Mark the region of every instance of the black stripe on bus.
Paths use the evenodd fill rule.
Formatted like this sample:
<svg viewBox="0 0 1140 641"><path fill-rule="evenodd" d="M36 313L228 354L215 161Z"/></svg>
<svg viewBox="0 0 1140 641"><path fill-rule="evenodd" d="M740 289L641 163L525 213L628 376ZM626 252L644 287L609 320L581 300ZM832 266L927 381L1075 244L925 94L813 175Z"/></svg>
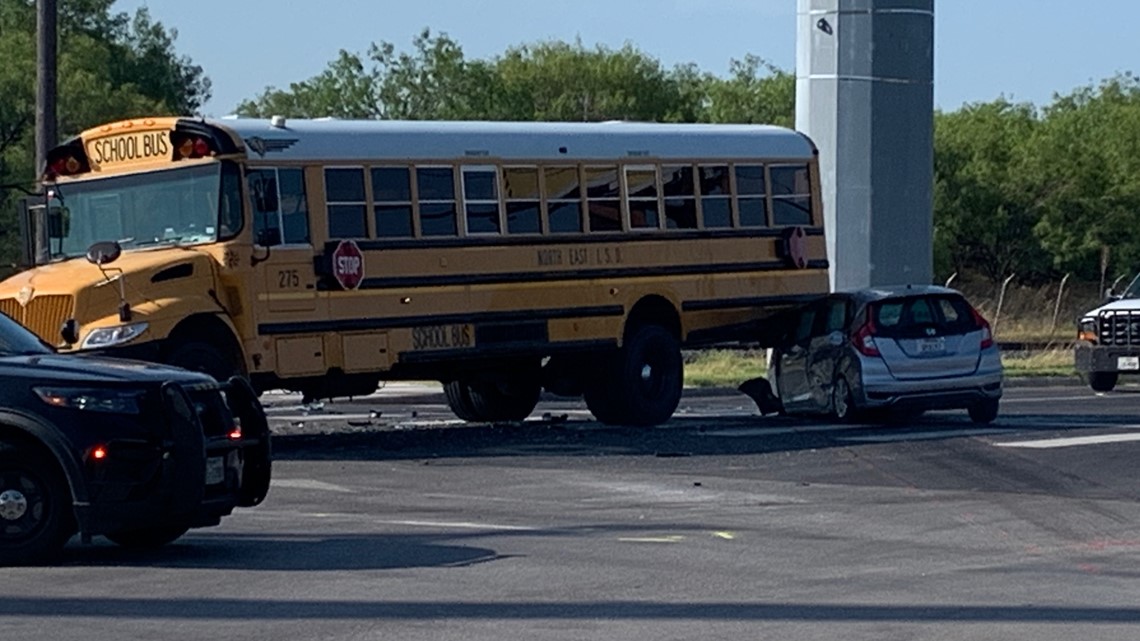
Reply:
<svg viewBox="0 0 1140 641"><path fill-rule="evenodd" d="M381 278L377 277L364 279L358 289L402 289L437 286L461 286L534 282L585 280L619 278L656 277L670 275L701 275L731 272L798 271L782 260L741 263L688 265L555 271L537 273L530 271L522 272ZM808 262L806 269L827 269L828 260L813 260ZM318 289L325 290L332 289L327 281L323 280L318 285Z"/></svg>
<svg viewBox="0 0 1140 641"><path fill-rule="evenodd" d="M356 244L361 250L412 249L530 245L536 246L555 245L572 245L606 243L619 243L623 244L637 242L695 240L731 238L741 239L756 238L781 238L787 228L751 228L749 229L697 230L686 231L682 230L610 233L590 233L535 236L477 236L455 237L428 237L401 239L355 239ZM806 236L824 236L824 229L820 227L804 227ZM331 253L341 240L331 240L325 243L325 251Z"/></svg>
<svg viewBox="0 0 1140 641"><path fill-rule="evenodd" d="M767 296L687 301L682 303L682 311L700 311L739 308L802 304L814 301L822 298L824 294L805 294L801 295Z"/></svg>
<svg viewBox="0 0 1140 641"><path fill-rule="evenodd" d="M541 309L505 312L492 312L376 318L316 321L306 321L287 323L267 323L258 325L258 332L263 335L356 331L471 323L506 323L542 319L555 319L620 316L625 312L621 305L602 306L575 308Z"/></svg>
<svg viewBox="0 0 1140 641"><path fill-rule="evenodd" d="M433 350L403 351L398 354L399 363L421 363L445 360L455 360L510 356L515 354L529 355L539 351L545 354L553 354L613 349L617 347L617 339L593 340L538 343L534 342L522 343L513 343L480 347Z"/></svg>

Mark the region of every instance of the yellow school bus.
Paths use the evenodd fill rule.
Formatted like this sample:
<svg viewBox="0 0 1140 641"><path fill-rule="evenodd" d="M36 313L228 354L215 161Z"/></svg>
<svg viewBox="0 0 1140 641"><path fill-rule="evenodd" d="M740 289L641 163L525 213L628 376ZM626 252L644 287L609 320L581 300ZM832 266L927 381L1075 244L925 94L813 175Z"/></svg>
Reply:
<svg viewBox="0 0 1140 641"><path fill-rule="evenodd" d="M764 338L772 314L828 291L816 148L801 133L772 126L609 123L532 123L291 120L148 118L112 123L85 131L50 152L44 174L45 194L29 211L29 229L40 238L38 263L0 284L0 309L64 352L99 352L176 364L222 377L244 373L258 389L291 389L311 398L368 395L384 380L440 380L456 416L469 421L519 421L532 412L542 391L582 396L598 419L611 424L654 425L669 418L680 401L684 347Z"/></svg>

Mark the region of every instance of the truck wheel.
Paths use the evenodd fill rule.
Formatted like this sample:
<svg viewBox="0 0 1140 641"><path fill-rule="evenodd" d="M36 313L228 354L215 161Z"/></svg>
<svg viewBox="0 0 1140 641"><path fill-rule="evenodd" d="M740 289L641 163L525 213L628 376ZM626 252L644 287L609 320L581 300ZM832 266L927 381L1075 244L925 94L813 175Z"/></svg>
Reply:
<svg viewBox="0 0 1140 641"><path fill-rule="evenodd" d="M186 369L205 373L222 382L226 381L233 376L242 374L234 358L225 354L212 343L201 341L188 341L176 345L169 353L165 363Z"/></svg>
<svg viewBox="0 0 1140 641"><path fill-rule="evenodd" d="M1090 372L1088 376L1088 382L1091 389L1098 392L1107 392L1113 390L1118 381L1118 373L1114 372Z"/></svg>
<svg viewBox="0 0 1140 641"><path fill-rule="evenodd" d="M664 422L670 418L679 403L683 382L683 361L678 340L666 329L657 325L645 325L635 330L612 362L612 368L599 378L600 384L592 391L588 387L586 398L588 406L598 419L604 423L637 426L653 426Z"/></svg>
<svg viewBox="0 0 1140 641"><path fill-rule="evenodd" d="M174 541L182 536L190 529L185 526L166 525L155 527L109 533L104 536L119 546L131 549L151 549L161 547Z"/></svg>
<svg viewBox="0 0 1140 641"><path fill-rule="evenodd" d="M0 441L0 565L32 564L51 560L56 557L75 530L70 491L56 463L39 452Z"/></svg>

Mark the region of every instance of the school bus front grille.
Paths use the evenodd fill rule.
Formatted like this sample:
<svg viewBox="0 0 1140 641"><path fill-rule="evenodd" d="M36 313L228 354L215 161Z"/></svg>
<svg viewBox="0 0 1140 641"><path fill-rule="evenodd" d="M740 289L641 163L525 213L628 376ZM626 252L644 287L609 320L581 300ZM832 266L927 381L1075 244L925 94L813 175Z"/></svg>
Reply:
<svg viewBox="0 0 1140 641"><path fill-rule="evenodd" d="M0 310L36 334L48 343L55 345L60 342L60 329L65 320L73 315L74 299L67 295L46 295L35 297L25 305L21 305L15 298L0 299Z"/></svg>

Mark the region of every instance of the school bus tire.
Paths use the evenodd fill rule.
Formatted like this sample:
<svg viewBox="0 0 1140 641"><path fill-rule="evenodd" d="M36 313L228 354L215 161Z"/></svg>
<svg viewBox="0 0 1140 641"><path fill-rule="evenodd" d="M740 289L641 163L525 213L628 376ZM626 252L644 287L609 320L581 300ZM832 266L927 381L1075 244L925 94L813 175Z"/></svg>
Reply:
<svg viewBox="0 0 1140 641"><path fill-rule="evenodd" d="M445 394L454 413L463 420L473 422L517 422L523 420L532 413L538 402L541 391L541 386L536 376L529 377L513 376L496 379L456 379L445 384Z"/></svg>
<svg viewBox="0 0 1140 641"><path fill-rule="evenodd" d="M683 360L678 339L666 328L655 324L647 324L634 329L607 369L607 373L599 378L599 383L588 388L586 399L588 408L603 423L643 427L657 425L666 421L671 417L679 403L683 384Z"/></svg>
<svg viewBox="0 0 1140 641"><path fill-rule="evenodd" d="M3 531L0 535L0 566L35 564L54 560L76 529L74 514L71 507L71 494L66 481L56 462L36 448L0 440L0 495L4 495L6 504Z"/></svg>
<svg viewBox="0 0 1140 641"><path fill-rule="evenodd" d="M456 379L443 382L443 388L449 405L454 414L461 420L471 422L477 422L480 420L472 404L468 389L467 382Z"/></svg>
<svg viewBox="0 0 1140 641"><path fill-rule="evenodd" d="M222 383L235 375L241 375L240 370L232 357L228 357L223 351L211 342L195 340L190 340L177 343L169 352L165 362L171 365L208 374Z"/></svg>

